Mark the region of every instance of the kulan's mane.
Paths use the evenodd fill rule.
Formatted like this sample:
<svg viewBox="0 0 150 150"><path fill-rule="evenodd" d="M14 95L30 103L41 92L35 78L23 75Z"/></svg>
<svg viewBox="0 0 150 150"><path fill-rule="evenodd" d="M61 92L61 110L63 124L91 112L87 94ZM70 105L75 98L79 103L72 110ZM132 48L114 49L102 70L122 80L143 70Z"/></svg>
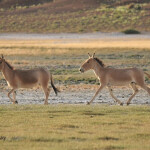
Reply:
<svg viewBox="0 0 150 150"><path fill-rule="evenodd" d="M5 62L10 69L13 70L14 70L14 68L11 64L10 66L10 62L9 64L6 60Z"/></svg>
<svg viewBox="0 0 150 150"><path fill-rule="evenodd" d="M104 63L98 58L93 58L102 66L100 67L105 67Z"/></svg>

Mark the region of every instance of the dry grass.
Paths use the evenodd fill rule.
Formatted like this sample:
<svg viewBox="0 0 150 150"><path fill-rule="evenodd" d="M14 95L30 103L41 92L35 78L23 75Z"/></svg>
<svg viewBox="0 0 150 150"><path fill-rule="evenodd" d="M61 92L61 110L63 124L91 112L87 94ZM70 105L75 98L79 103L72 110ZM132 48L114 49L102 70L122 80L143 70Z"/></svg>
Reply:
<svg viewBox="0 0 150 150"><path fill-rule="evenodd" d="M18 47L18 51L17 50L16 54L21 53L26 54L28 53L28 49L24 52L19 52L20 50L19 48L22 47L22 48L24 47L28 48L29 46L29 51L31 51L30 49L37 47L40 48L44 47L45 48L49 48L49 49L48 53L52 54L51 48L56 48L60 49L59 53L68 53L69 51L68 47L69 48L139 48L137 49L144 48L150 48L150 40L148 39L126 39L114 40L110 39L100 40L95 40L89 39L91 40L82 39L84 40L80 40L68 39L70 40L65 39L63 40L0 40L0 47L8 48L9 51L9 47L13 47L17 49ZM1 50L0 52L2 53L13 54L16 52L14 51L10 51L6 52ZM61 50L62 48L65 49L66 47L66 50ZM55 53L57 54L57 50ZM33 50L35 50L34 48ZM36 52L37 54L37 51Z"/></svg>

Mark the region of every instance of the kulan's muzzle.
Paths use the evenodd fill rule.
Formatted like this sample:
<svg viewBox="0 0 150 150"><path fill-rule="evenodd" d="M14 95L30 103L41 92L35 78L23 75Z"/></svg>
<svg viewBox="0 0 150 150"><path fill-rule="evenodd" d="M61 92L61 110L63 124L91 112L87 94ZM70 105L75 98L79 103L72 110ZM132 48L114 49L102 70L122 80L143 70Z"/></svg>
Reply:
<svg viewBox="0 0 150 150"><path fill-rule="evenodd" d="M82 73L84 73L84 69L82 67L78 70Z"/></svg>

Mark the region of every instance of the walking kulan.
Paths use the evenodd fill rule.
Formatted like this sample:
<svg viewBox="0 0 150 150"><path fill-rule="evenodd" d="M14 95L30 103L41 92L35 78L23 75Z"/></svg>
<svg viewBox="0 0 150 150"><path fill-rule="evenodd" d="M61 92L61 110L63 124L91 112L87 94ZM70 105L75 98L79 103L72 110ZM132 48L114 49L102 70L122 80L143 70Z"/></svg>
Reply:
<svg viewBox="0 0 150 150"><path fill-rule="evenodd" d="M150 94L150 89L145 83L145 79L144 74L146 74L150 79L150 75L142 70L137 68L133 68L119 69L106 67L102 61L98 58L93 55L95 55L94 53L91 57L88 53L89 57L90 58L86 60L81 67L80 70L82 73L87 71L91 69L93 70L100 82L100 86L94 96L88 104L92 103L98 94L104 87L108 87L110 94L115 100L117 102L121 105L123 105L123 103L118 99L114 96L112 92L113 92L112 87L115 86L121 86L130 85L133 90L133 93L127 101L127 105L129 105L133 97L137 94L139 90L138 91L137 85L144 89L145 90Z"/></svg>
<svg viewBox="0 0 150 150"><path fill-rule="evenodd" d="M59 91L54 85L52 76L48 70L44 68L40 68L29 70L22 70L16 69L11 65L4 59L3 54L2 57L0 59L0 72L1 70L4 77L8 84L12 89L8 94L9 99L14 103L12 104L18 103L16 100L16 93L15 91L20 88L32 88L36 86L41 86L45 94L45 100L44 104L48 104L48 98L50 93L50 89L48 86L49 80L51 83L51 85L54 90L57 96L57 92L59 92ZM13 98L9 95L11 95L12 92L13 94Z"/></svg>

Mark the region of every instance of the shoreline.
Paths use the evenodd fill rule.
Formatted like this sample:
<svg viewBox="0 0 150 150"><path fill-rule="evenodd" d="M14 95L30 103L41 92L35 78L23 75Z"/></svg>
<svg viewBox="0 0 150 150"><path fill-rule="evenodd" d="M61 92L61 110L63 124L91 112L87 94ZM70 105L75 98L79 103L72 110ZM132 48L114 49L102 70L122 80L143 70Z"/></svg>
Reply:
<svg viewBox="0 0 150 150"><path fill-rule="evenodd" d="M140 34L126 34L118 32L107 33L103 32L96 32L92 33L0 33L0 40L6 39L10 40L9 39L27 40L31 39L40 40L44 39L43 40L61 39L70 39L74 40L83 39L117 39L115 40L124 39L150 39L150 32L144 32Z"/></svg>

